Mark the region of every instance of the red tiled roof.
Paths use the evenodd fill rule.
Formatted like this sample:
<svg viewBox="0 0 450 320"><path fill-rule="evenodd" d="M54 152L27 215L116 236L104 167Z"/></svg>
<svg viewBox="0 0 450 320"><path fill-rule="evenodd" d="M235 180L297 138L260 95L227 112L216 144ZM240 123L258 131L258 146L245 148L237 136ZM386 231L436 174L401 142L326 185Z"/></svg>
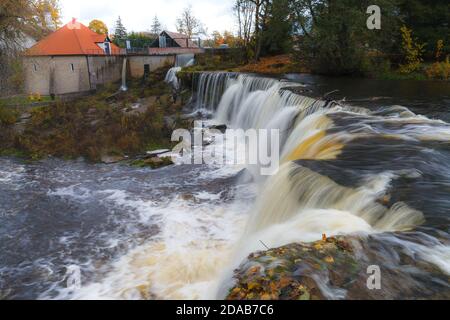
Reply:
<svg viewBox="0 0 450 320"><path fill-rule="evenodd" d="M106 35L100 35L94 32L84 25L74 20L43 39L37 43L26 52L26 55L33 56L62 55L105 55L104 51L96 44L105 42ZM111 54L120 54L120 48L111 43Z"/></svg>
<svg viewBox="0 0 450 320"><path fill-rule="evenodd" d="M187 37L189 36L179 33L167 31L163 31L170 37L181 47L184 48L198 48L198 44L197 46L192 40Z"/></svg>

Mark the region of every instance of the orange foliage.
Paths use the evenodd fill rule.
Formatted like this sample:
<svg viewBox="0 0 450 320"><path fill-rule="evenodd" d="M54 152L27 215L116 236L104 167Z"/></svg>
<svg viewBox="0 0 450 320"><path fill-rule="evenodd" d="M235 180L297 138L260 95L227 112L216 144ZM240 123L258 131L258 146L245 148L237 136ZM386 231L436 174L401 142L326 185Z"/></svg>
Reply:
<svg viewBox="0 0 450 320"><path fill-rule="evenodd" d="M286 54L269 57L262 58L259 62L254 63L254 62L241 67L235 71L244 72L258 73L269 74L278 74L292 72L308 72L304 68L300 68L297 66L295 66L290 55Z"/></svg>

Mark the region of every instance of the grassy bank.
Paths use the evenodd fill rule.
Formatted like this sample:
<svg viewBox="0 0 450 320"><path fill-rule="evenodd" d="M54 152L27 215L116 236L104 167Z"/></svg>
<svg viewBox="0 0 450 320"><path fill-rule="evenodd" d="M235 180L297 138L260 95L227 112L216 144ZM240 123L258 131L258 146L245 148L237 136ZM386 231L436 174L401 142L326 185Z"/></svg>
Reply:
<svg viewBox="0 0 450 320"><path fill-rule="evenodd" d="M28 109L24 112L5 107L0 107L0 154L20 156L29 159L40 159L51 156L69 159L81 157L94 162L100 161L105 157L114 157L133 156L149 150L173 147L170 138L174 127L182 127L186 125L180 117L182 103L179 99L174 103L172 96L172 90L163 80L167 70L162 69L153 73L146 82L136 81L129 84L130 88L128 92L122 93L117 93L118 85L111 85L103 89L96 94L73 102L56 102L52 105Z"/></svg>

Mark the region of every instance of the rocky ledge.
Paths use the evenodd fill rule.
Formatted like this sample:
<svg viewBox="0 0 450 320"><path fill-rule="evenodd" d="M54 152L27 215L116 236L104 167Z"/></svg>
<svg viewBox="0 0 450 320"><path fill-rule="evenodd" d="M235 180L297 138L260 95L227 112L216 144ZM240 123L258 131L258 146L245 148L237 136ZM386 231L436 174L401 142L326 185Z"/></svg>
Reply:
<svg viewBox="0 0 450 320"><path fill-rule="evenodd" d="M283 300L362 299L450 299L450 277L434 265L426 261L413 250L408 250L394 242L390 242L376 236L363 237L334 237L328 238L324 235L323 240L312 243L295 243L278 248L254 253L234 272L235 286L230 289L227 299L232 300ZM374 269L369 266L378 266L380 270L380 290L368 284L376 285L375 278L371 278Z"/></svg>

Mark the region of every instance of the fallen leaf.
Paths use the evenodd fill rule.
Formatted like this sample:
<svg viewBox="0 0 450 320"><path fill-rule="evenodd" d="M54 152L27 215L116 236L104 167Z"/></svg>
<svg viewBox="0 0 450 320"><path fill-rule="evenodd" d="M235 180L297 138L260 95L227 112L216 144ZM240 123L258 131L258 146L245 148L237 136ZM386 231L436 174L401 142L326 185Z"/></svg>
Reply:
<svg viewBox="0 0 450 320"><path fill-rule="evenodd" d="M331 256L327 256L324 260L326 260L324 261L331 264L334 263L334 258Z"/></svg>

